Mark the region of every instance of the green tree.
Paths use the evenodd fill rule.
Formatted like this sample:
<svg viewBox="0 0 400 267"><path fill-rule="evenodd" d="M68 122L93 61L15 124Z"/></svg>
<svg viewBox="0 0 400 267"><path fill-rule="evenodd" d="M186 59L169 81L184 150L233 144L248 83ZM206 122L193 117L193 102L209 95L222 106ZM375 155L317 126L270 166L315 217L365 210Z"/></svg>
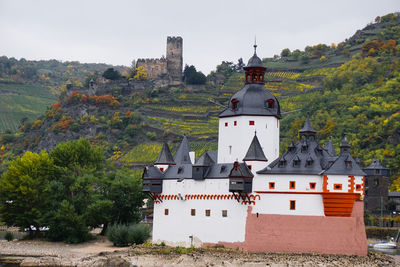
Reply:
<svg viewBox="0 0 400 267"><path fill-rule="evenodd" d="M57 176L57 172L53 162L50 158L47 152L43 151L39 154L28 151L21 157L10 163L9 167L0 180L0 210L1 218L8 226L17 226L21 228L26 228L35 227L38 233L40 227L45 226L46 222L43 221L44 215L47 211L47 196L49 192L46 191L48 183Z"/></svg>
<svg viewBox="0 0 400 267"><path fill-rule="evenodd" d="M281 53L281 57L289 57L291 54L291 52L289 48L286 48L282 50Z"/></svg>
<svg viewBox="0 0 400 267"><path fill-rule="evenodd" d="M121 78L121 74L116 70L113 69L115 68L109 68L101 75L106 79L113 80L117 80Z"/></svg>
<svg viewBox="0 0 400 267"><path fill-rule="evenodd" d="M184 81L188 84L205 84L206 82L206 76L201 72L197 72L196 68L192 65L190 66L186 65L184 71Z"/></svg>

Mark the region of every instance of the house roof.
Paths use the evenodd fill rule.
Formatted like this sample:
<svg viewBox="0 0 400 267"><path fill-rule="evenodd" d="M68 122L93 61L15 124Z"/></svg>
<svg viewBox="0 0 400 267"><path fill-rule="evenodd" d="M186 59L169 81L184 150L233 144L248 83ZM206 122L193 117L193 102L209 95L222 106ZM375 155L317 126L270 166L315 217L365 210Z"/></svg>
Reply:
<svg viewBox="0 0 400 267"><path fill-rule="evenodd" d="M256 134L255 134L249 148L243 161L268 161L263 151L259 141Z"/></svg>
<svg viewBox="0 0 400 267"><path fill-rule="evenodd" d="M162 149L155 163L153 164L174 165L175 163L175 162L171 152L167 143L164 142L163 145Z"/></svg>

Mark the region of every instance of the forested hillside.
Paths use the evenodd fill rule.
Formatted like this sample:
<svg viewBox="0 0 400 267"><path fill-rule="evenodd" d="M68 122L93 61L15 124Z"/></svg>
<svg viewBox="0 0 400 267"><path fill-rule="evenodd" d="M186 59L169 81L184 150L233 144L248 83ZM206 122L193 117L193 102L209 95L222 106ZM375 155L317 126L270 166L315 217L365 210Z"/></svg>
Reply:
<svg viewBox="0 0 400 267"><path fill-rule="evenodd" d="M319 139L324 143L330 138L337 147L345 132L352 146L352 153L367 165L375 158L384 160L393 172L393 178L398 178L400 174L400 45L400 18L396 13L377 18L374 23L357 32L354 36L338 44L308 46L303 50L290 51L284 48L280 56L262 59L267 69L265 87L278 97L284 114L281 123L281 151L296 137L308 113L315 129L319 131ZM185 86L181 88L153 88L149 82L142 91L136 89L124 79L100 83L101 73L94 75L94 69L81 73L77 68L71 77L64 77L64 83L67 79L80 77L69 94L61 94L60 102L49 107L42 117L34 120L25 120L16 134L2 133L1 143L4 147L5 168L8 161L25 150L53 149L57 143L83 137L104 149L107 160L118 165L140 166L155 160L161 148L162 139L168 141L174 149L184 133L188 135L197 157L206 150L213 150L217 148L218 114L223 108L219 104L226 105L231 95L242 88L244 78L237 65L230 62L224 62L208 77L210 82L203 86ZM96 83L110 93L90 97L85 92L89 75L96 78ZM50 84L54 78L43 72L44 77L35 82L33 78L29 83L42 85L51 92L61 91L55 84ZM220 82L211 82L218 75ZM33 90L29 86L23 93ZM7 82L12 78L8 75Z"/></svg>
<svg viewBox="0 0 400 267"><path fill-rule="evenodd" d="M82 64L76 61L68 62L62 62L55 60L29 61L31 60L10 58L3 56L0 59L0 133L6 130L13 131L17 131L21 123L28 119L34 120L44 113L50 104L58 102L58 98L61 86L68 81L74 82L84 83L86 78L89 74L97 72L101 73L111 66L104 64ZM128 68L116 66L115 68L122 71Z"/></svg>

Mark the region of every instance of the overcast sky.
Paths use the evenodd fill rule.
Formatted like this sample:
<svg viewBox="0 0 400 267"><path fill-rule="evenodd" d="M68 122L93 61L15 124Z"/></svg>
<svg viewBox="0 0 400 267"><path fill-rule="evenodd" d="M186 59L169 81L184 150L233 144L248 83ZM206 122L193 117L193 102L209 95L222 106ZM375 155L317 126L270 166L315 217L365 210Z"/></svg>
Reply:
<svg viewBox="0 0 400 267"><path fill-rule="evenodd" d="M108 63L116 65L130 65L133 59L142 58L158 58L165 54L167 36L183 36L184 63L194 65L206 74L213 70L222 60L235 61L242 56L245 63L252 54L254 38L257 35L258 53L259 57L270 57L287 47L291 49L303 49L306 45L338 43L354 34L356 30L364 27L376 17L392 12L400 11L400 0L336 0L332 1L312 0L251 0L193 0L107 0L0 0L0 55L34 60L43 59L56 59L64 61L77 61L91 63Z"/></svg>

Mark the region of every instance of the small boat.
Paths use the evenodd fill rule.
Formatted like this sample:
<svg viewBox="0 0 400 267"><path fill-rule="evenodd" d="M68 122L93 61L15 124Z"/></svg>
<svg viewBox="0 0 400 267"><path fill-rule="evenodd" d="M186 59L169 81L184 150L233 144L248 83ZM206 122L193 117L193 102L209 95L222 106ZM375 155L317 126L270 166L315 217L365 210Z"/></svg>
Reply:
<svg viewBox="0 0 400 267"><path fill-rule="evenodd" d="M397 243L394 240L394 238L390 238L392 239L388 242L382 242L374 244L372 244L372 247L375 249L395 249L397 247Z"/></svg>
<svg viewBox="0 0 400 267"><path fill-rule="evenodd" d="M399 241L400 237L400 229L397 234L396 238L391 237L389 242L382 242L374 244L371 244L371 247L374 249L396 249L397 247L397 242Z"/></svg>

